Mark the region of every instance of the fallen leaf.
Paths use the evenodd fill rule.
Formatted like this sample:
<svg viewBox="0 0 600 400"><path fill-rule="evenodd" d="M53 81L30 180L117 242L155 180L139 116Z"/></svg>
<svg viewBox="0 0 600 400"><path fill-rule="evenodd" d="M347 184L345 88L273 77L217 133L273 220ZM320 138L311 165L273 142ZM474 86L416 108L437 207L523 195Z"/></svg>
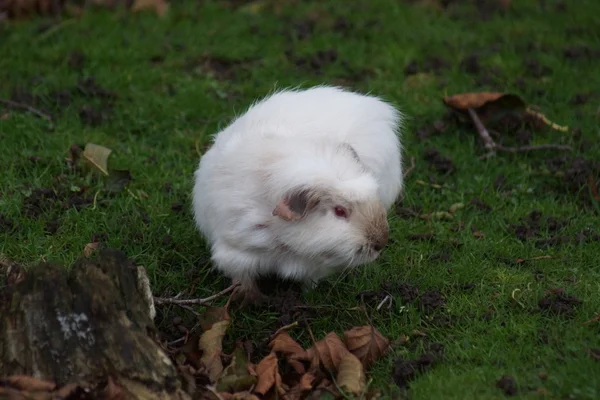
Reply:
<svg viewBox="0 0 600 400"><path fill-rule="evenodd" d="M330 332L326 337L317 342L303 354L299 354L291 356L290 359L304 360L309 361L313 364L319 362L327 369L334 371L336 371L341 359L348 351L343 342L335 332Z"/></svg>
<svg viewBox="0 0 600 400"><path fill-rule="evenodd" d="M339 371L337 375L337 382L340 387L353 394L358 395L362 394L365 389L366 383L366 378L363 367L360 360L353 354L348 352L341 358L339 366Z"/></svg>
<svg viewBox="0 0 600 400"><path fill-rule="evenodd" d="M203 351L202 357L200 359L203 365L207 368L209 377L215 383L223 370L223 365L221 360L222 346L222 342L227 330L231 323L229 315L225 307L215 307L210 309L204 314L209 316L211 320L205 323L206 328L198 340L198 348Z"/></svg>
<svg viewBox="0 0 600 400"><path fill-rule="evenodd" d="M109 376L108 381L102 392L103 392L102 398L108 400L124 400L126 393L124 392L123 387L116 382L113 378Z"/></svg>
<svg viewBox="0 0 600 400"><path fill-rule="evenodd" d="M452 204L449 209L450 214L454 215L457 211L462 209L465 207L464 203L454 203L456 204Z"/></svg>
<svg viewBox="0 0 600 400"><path fill-rule="evenodd" d="M109 176L107 162L109 156L112 152L112 150L103 146L91 143L87 143L82 154L83 158L104 174Z"/></svg>
<svg viewBox="0 0 600 400"><path fill-rule="evenodd" d="M133 178L129 170L114 169L110 171L110 175L108 175L104 184L104 188L107 192L112 193L117 193L122 191L133 179Z"/></svg>
<svg viewBox="0 0 600 400"><path fill-rule="evenodd" d="M31 376L21 375L14 375L4 378L0 379L0 382L4 381L4 385L8 385L14 387L12 388L28 391L53 391L56 387L56 383L45 380L42 380Z"/></svg>
<svg viewBox="0 0 600 400"><path fill-rule="evenodd" d="M86 258L89 258L92 254L98 250L99 246L99 242L93 242L86 244L84 248L83 253Z"/></svg>
<svg viewBox="0 0 600 400"><path fill-rule="evenodd" d="M479 239L481 238L485 238L485 234L483 232L479 231L474 231L473 233L472 231L472 236Z"/></svg>
<svg viewBox="0 0 600 400"><path fill-rule="evenodd" d="M313 389L313 383L316 378L314 374L310 372L308 372L301 377L299 382L286 393L286 399L289 400L301 399L304 398L304 393Z"/></svg>
<svg viewBox="0 0 600 400"><path fill-rule="evenodd" d="M476 110L489 103L500 101L504 101L508 104L520 105L521 108L525 109L525 104L521 98L515 95L495 92L474 92L470 93L463 93L443 98L445 105L459 111L465 111L470 108Z"/></svg>
<svg viewBox="0 0 600 400"><path fill-rule="evenodd" d="M229 365L224 369L217 383L217 389L220 391L240 392L248 390L257 382L257 378L249 373L248 365L248 361L245 350L240 346L236 346L232 354L232 358Z"/></svg>
<svg viewBox="0 0 600 400"><path fill-rule="evenodd" d="M390 344L389 340L385 337L374 327L366 324L365 326L355 327L343 333L347 349L359 359L365 368L367 368L375 361L387 352Z"/></svg>
<svg viewBox="0 0 600 400"><path fill-rule="evenodd" d="M256 367L256 372L258 376L258 381L253 391L264 396L274 385L280 395L286 394L284 389L278 367L278 360L275 352L272 352L260 361Z"/></svg>
<svg viewBox="0 0 600 400"><path fill-rule="evenodd" d="M168 3L164 0L135 0L131 8L132 12L138 12L144 10L150 9L155 11L158 16L163 17L167 12L169 7Z"/></svg>
<svg viewBox="0 0 600 400"><path fill-rule="evenodd" d="M306 352L301 345L296 342L286 331L282 331L276 335L269 344L270 349L275 352L280 352L287 355L296 355L294 354L304 355Z"/></svg>

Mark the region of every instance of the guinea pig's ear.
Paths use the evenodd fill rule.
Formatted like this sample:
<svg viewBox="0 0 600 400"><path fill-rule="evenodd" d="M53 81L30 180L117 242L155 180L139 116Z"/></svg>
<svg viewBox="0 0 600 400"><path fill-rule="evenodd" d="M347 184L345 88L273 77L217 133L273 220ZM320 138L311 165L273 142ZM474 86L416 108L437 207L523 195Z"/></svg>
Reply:
<svg viewBox="0 0 600 400"><path fill-rule="evenodd" d="M322 197L320 191L315 189L304 189L300 190L295 190L291 191L282 198L273 210L272 215L277 216L287 221L293 221L301 219L319 203Z"/></svg>

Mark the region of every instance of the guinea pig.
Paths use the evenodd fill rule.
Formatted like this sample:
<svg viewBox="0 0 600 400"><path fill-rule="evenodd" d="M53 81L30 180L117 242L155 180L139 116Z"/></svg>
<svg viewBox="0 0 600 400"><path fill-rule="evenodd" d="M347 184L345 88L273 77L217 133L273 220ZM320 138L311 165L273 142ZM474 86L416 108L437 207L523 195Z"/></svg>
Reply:
<svg viewBox="0 0 600 400"><path fill-rule="evenodd" d="M256 277L269 273L280 277L308 283L311 288L321 279L344 269L375 261L388 242L387 212L403 189L403 181L400 136L402 114L389 103L375 96L359 94L338 87L318 86L307 89L290 89L275 91L253 105L214 136L212 146L202 157L194 174L193 213L196 225L210 246L212 266L240 284L239 292L247 303L264 299L256 284Z"/></svg>

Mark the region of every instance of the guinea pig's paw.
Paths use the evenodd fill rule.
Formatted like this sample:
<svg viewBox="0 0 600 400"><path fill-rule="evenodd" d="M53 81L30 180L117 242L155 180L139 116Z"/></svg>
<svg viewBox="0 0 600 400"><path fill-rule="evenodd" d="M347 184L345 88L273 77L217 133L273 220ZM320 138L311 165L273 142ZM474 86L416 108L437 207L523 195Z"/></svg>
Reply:
<svg viewBox="0 0 600 400"><path fill-rule="evenodd" d="M240 285L232 296L232 300L240 303L239 306L241 308L246 308L250 306L258 306L268 301L268 297L262 293L254 280L245 279L243 280L234 280L234 284L236 283Z"/></svg>

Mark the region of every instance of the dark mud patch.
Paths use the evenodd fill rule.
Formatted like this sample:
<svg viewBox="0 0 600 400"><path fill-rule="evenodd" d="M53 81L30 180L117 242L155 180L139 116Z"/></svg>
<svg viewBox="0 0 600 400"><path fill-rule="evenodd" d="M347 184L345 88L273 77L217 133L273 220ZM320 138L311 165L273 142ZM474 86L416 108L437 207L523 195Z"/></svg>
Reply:
<svg viewBox="0 0 600 400"><path fill-rule="evenodd" d="M415 233L417 234L413 234L407 235L407 237L406 238L411 241L432 241L436 238L434 233Z"/></svg>
<svg viewBox="0 0 600 400"><path fill-rule="evenodd" d="M75 71L79 71L82 70L85 65L86 59L86 57L84 53L78 50L73 50L69 55L68 59L67 64L69 68Z"/></svg>
<svg viewBox="0 0 600 400"><path fill-rule="evenodd" d="M428 371L443 360L444 348L442 344L438 343L431 343L429 347L428 351L415 359L407 359L400 357L395 361L393 369L393 380L398 387L405 389L409 387L409 383L417 377Z"/></svg>
<svg viewBox="0 0 600 400"><path fill-rule="evenodd" d="M81 209L90 205L93 203L93 195L87 192L87 188L83 187L72 186L68 187L64 186L49 188L34 188L25 198L22 205L22 215L32 219L37 218L44 214L58 212L64 212L70 208ZM54 229L50 226L50 232Z"/></svg>
<svg viewBox="0 0 600 400"><path fill-rule="evenodd" d="M524 241L528 239L535 238L549 234L553 234L559 232L568 225L568 221L561 220L553 216L543 216L542 212L538 210L534 210L525 217L521 217L519 220L520 224L512 224L511 227L515 235L519 240Z"/></svg>
<svg viewBox="0 0 600 400"><path fill-rule="evenodd" d="M72 104L81 104L79 116L81 120L84 124L97 125L105 121L109 117L118 98L118 96L113 92L104 88L97 83L94 77L88 77L80 79L75 86L64 88L66 89L54 89L45 94L34 94L25 88L21 87L12 88L10 100L16 103L34 108L54 119L60 117L68 106Z"/></svg>
<svg viewBox="0 0 600 400"><path fill-rule="evenodd" d="M600 183L600 161L587 159L583 157L576 157L560 156L546 160L546 167L556 179L555 183L553 186L554 190L560 193L576 194L584 199L588 199L587 203L591 201L589 192L594 183L597 188Z"/></svg>
<svg viewBox="0 0 600 400"><path fill-rule="evenodd" d="M0 213L0 233L11 233L15 229L15 225L13 221L4 215Z"/></svg>
<svg viewBox="0 0 600 400"><path fill-rule="evenodd" d="M469 74L475 75L481 73L481 66L479 60L479 55L473 54L462 59L460 63L460 69Z"/></svg>
<svg viewBox="0 0 600 400"><path fill-rule="evenodd" d="M444 174L451 174L456 171L456 167L453 161L449 158L442 155L438 149L430 148L425 150L423 154L423 158L429 163L430 167L439 173Z"/></svg>
<svg viewBox="0 0 600 400"><path fill-rule="evenodd" d="M407 207L403 207L402 204L397 204L395 208L396 215L403 219L407 219L418 218L421 214L422 210L423 209L419 206L412 208Z"/></svg>
<svg viewBox="0 0 600 400"><path fill-rule="evenodd" d="M476 197L475 197L467 204L471 207L475 209L483 212L488 213L492 211L492 207L478 198Z"/></svg>
<svg viewBox="0 0 600 400"><path fill-rule="evenodd" d="M440 292L433 290L427 290L423 291L413 284L406 282L386 282L382 284L382 291L402 300L405 303L413 304L426 314L430 314L436 310L442 308L445 304L445 298Z"/></svg>
<svg viewBox="0 0 600 400"><path fill-rule="evenodd" d="M575 296L566 293L563 288L548 290L543 298L537 303L541 311L549 315L562 316L568 318L573 318L578 306L583 303L580 299Z"/></svg>
<svg viewBox="0 0 600 400"><path fill-rule="evenodd" d="M251 58L232 58L208 54L204 54L187 62L185 69L188 73L198 73L212 75L215 79L224 81L237 80L247 77L250 73L252 68L259 62L255 59Z"/></svg>
<svg viewBox="0 0 600 400"><path fill-rule="evenodd" d="M422 141L434 136L436 136L445 133L451 124L455 122L455 117L450 113L446 113L443 118L437 120L431 123L425 124L418 128L415 132L418 139Z"/></svg>
<svg viewBox="0 0 600 400"><path fill-rule="evenodd" d="M293 51L287 51L286 55L289 61L293 63L299 69L315 75L321 75L324 69L328 66L337 62L339 57L336 49L332 48L320 50L308 55L299 55Z"/></svg>
<svg viewBox="0 0 600 400"><path fill-rule="evenodd" d="M534 210L528 216L520 218L521 224L511 224L511 228L518 239L524 241L534 239L536 248L545 248L568 244L583 244L600 240L600 234L590 228L586 228L571 235L567 235L561 234L568 224L568 220L564 220L551 216L543 216L539 210Z"/></svg>
<svg viewBox="0 0 600 400"><path fill-rule="evenodd" d="M534 59L529 59L524 61L525 75L530 77L537 78L541 78L552 74L552 69L549 67L541 64L538 60Z"/></svg>
<svg viewBox="0 0 600 400"><path fill-rule="evenodd" d="M406 65L404 69L404 73L406 76L413 75L419 73L432 73L436 75L442 75L446 72L451 68L451 64L442 58L437 56L433 56L425 59L421 61L412 60Z"/></svg>
<svg viewBox="0 0 600 400"><path fill-rule="evenodd" d="M502 390L506 396L515 396L518 392L518 386L515 378L509 375L505 375L500 378L496 383L496 387Z"/></svg>

